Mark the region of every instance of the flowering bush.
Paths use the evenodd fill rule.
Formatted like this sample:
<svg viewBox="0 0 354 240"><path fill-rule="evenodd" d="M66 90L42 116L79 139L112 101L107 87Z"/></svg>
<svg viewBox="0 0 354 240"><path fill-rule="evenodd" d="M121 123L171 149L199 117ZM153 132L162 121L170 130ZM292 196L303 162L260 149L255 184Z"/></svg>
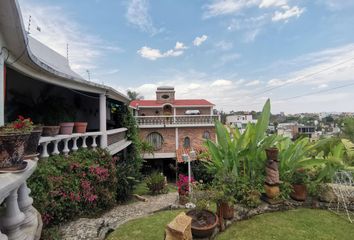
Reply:
<svg viewBox="0 0 354 240"><path fill-rule="evenodd" d="M146 178L146 184L150 191L153 195L161 193L167 193L168 191L168 189L166 187L165 177L160 173L159 172L155 172Z"/></svg>
<svg viewBox="0 0 354 240"><path fill-rule="evenodd" d="M188 176L181 174L179 174L179 179L177 183L178 191L179 195L188 195L189 191ZM193 183L195 181L193 177L191 177L191 183Z"/></svg>
<svg viewBox="0 0 354 240"><path fill-rule="evenodd" d="M44 161L40 161L37 169L29 181L29 186L32 190L32 195L34 199L34 205L40 211L44 225L49 226L61 223L79 216L94 214L109 208L115 204L115 198L117 183L115 163L109 153L101 149L92 150L82 149L66 157L61 155L57 156L53 156Z"/></svg>
<svg viewBox="0 0 354 240"><path fill-rule="evenodd" d="M29 133L32 131L33 127L33 123L31 119L32 118L24 118L24 117L20 115L17 117L19 118L14 121L8 124L3 127L1 127L0 131L1 131L9 133Z"/></svg>

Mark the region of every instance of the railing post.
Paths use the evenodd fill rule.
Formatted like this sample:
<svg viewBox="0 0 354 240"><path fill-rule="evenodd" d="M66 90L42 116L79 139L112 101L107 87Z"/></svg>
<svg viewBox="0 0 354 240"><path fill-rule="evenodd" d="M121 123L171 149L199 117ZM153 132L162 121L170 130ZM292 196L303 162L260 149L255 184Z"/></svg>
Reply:
<svg viewBox="0 0 354 240"><path fill-rule="evenodd" d="M77 141L79 137L73 137L73 144L72 151L77 151L78 150Z"/></svg>
<svg viewBox="0 0 354 240"><path fill-rule="evenodd" d="M93 141L91 146L92 148L96 148L97 146L96 140L97 136L98 135L93 135L92 137Z"/></svg>
<svg viewBox="0 0 354 240"><path fill-rule="evenodd" d="M32 226L37 225L37 217L36 213L33 212L32 203L33 205L33 200L29 195L31 191L27 186L26 182L24 182L20 187L18 193L18 201L20 210L25 214L25 219L22 224L22 226Z"/></svg>
<svg viewBox="0 0 354 240"><path fill-rule="evenodd" d="M61 151L65 154L63 155L69 155L67 154L71 151L70 150L68 147L68 143L70 139L68 138L63 140L64 142L64 149Z"/></svg>
<svg viewBox="0 0 354 240"><path fill-rule="evenodd" d="M48 146L49 142L44 142L40 145L42 145L42 152L40 156L42 158L46 158L50 156L48 152Z"/></svg>
<svg viewBox="0 0 354 240"><path fill-rule="evenodd" d="M5 75L6 73L4 61L4 56L5 52L0 43L1 52L0 55L0 126L3 126L4 124L4 112L5 104L4 90L5 83L4 85L5 79ZM0 38L0 42L1 44L1 40ZM8 52L7 54L9 54Z"/></svg>
<svg viewBox="0 0 354 240"><path fill-rule="evenodd" d="M83 143L82 144L82 148L87 148L87 146L86 141L88 136L84 136L82 137Z"/></svg>
<svg viewBox="0 0 354 240"><path fill-rule="evenodd" d="M56 155L60 154L58 147L58 142L59 144L60 140L54 140L53 142L54 144L54 148L52 154L52 155Z"/></svg>
<svg viewBox="0 0 354 240"><path fill-rule="evenodd" d="M18 203L18 198L17 189L11 191L9 195L6 199L5 202L6 206L4 215L0 220L1 220L1 224L3 231L8 237L9 240L25 240L26 236L20 227L25 218L25 214L20 211Z"/></svg>

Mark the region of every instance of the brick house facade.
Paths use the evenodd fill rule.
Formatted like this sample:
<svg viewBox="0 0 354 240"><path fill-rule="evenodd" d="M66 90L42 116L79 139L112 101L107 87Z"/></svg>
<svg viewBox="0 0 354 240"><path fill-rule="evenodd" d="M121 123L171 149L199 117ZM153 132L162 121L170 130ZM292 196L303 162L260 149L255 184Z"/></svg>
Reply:
<svg viewBox="0 0 354 240"><path fill-rule="evenodd" d="M201 148L206 138L216 141L214 122L220 117L213 114L214 105L208 101L203 99L175 99L175 91L173 87L158 87L156 93L156 100L135 100L131 102L130 106L134 109L134 113L140 130L140 135L141 139L150 142L155 148L154 154L144 154L144 159L164 159L169 158L176 159L176 151L183 148L188 149Z"/></svg>

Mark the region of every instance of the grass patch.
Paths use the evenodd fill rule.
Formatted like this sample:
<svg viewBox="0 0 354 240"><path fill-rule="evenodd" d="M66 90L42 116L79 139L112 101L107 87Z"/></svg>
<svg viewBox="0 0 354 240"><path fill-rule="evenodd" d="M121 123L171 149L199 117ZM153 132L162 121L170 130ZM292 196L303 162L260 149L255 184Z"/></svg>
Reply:
<svg viewBox="0 0 354 240"><path fill-rule="evenodd" d="M251 240L255 239L270 240L297 240L301 239L310 240L330 240L335 239L348 240L352 240L354 235L354 224L351 224L343 218L331 212L325 210L303 209L282 212L268 213L254 217L248 220L238 222L234 224L224 232L217 236L216 240ZM165 226L183 210L175 210L173 211L164 211L145 217L127 222L121 226L108 237L108 240L150 240L163 239Z"/></svg>
<svg viewBox="0 0 354 240"><path fill-rule="evenodd" d="M130 221L120 226L117 230L110 234L107 240L145 240L143 239L150 240L163 239L165 229L166 225L176 217L183 210L176 210L172 211L165 211L159 212L150 216L145 217Z"/></svg>
<svg viewBox="0 0 354 240"><path fill-rule="evenodd" d="M285 239L290 240L297 240L302 239L313 240L317 239L326 240L335 239L348 240L352 240L354 235L354 224L350 224L349 222L333 213L325 210L302 209L281 212L269 213L253 217L252 219L235 223L223 233L219 234L216 240L227 240L231 239L244 240L258 239L267 240L281 240Z"/></svg>

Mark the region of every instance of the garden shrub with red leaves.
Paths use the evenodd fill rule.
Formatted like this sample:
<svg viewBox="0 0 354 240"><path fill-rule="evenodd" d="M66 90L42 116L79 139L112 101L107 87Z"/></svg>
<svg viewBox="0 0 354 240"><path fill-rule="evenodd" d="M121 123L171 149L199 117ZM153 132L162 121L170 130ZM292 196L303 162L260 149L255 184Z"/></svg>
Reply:
<svg viewBox="0 0 354 240"><path fill-rule="evenodd" d="M100 149L93 150L82 149L71 154L67 157L62 155L52 156L45 160L40 160L37 169L29 181L29 186L32 191L32 196L34 200L34 205L41 213L43 222L45 227L49 227L81 216L85 216L99 213L114 206L116 202L116 188L117 184L116 171L116 165L112 157L107 151Z"/></svg>

